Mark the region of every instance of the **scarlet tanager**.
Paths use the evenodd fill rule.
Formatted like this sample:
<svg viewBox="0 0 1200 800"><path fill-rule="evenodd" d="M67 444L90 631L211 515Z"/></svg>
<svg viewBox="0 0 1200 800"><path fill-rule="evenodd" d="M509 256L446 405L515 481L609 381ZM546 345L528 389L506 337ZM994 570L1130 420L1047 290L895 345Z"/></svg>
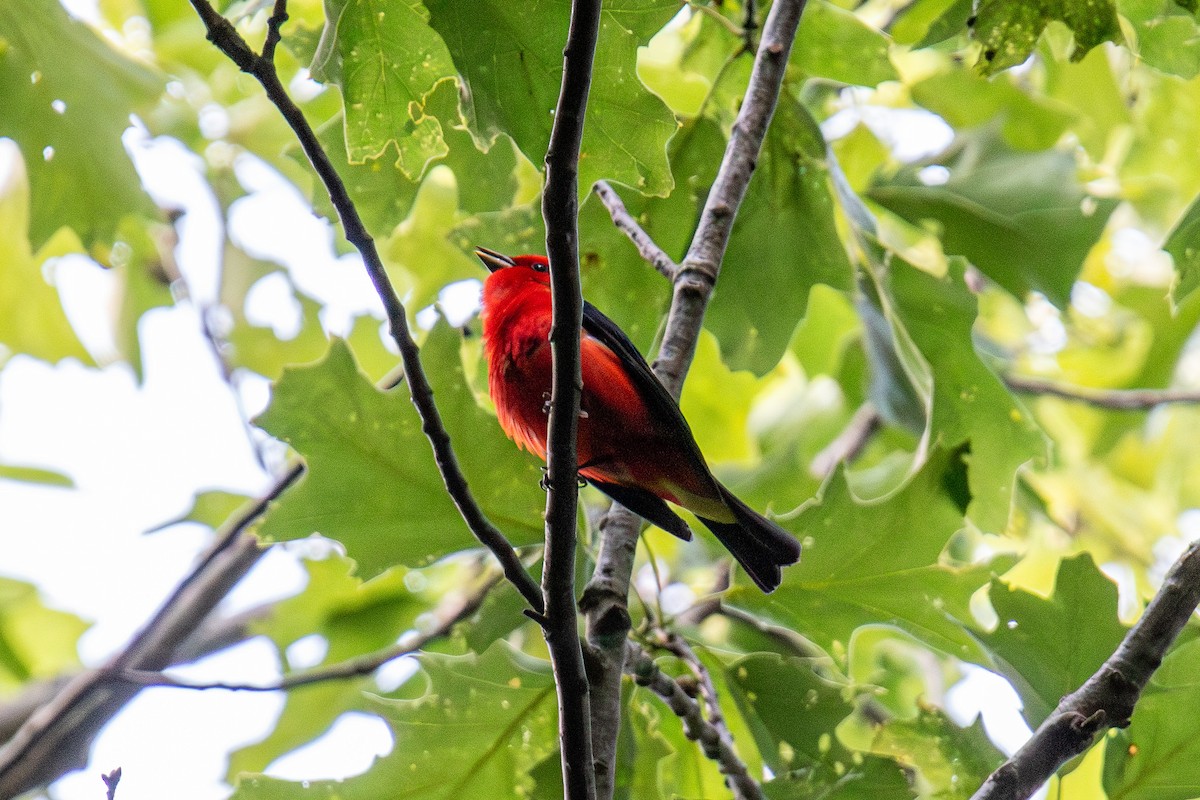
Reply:
<svg viewBox="0 0 1200 800"><path fill-rule="evenodd" d="M612 499L665 530L687 541L692 536L687 524L663 502L668 501L691 511L711 530L765 593L780 585L781 567L797 562L801 545L779 526L749 508L713 476L678 405L619 326L585 302L581 338L582 391L577 444L579 475ZM475 253L491 272L482 288L483 334L489 369L489 390L504 432L524 449L546 459L549 402L552 378L552 360L549 339L552 317L547 257L536 255L506 256L481 246Z"/></svg>

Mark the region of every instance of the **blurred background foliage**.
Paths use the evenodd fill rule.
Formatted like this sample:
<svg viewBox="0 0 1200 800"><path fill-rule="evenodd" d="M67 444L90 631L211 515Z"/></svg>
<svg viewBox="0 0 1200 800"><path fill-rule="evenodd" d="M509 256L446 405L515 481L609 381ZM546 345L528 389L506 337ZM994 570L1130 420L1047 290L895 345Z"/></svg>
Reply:
<svg viewBox="0 0 1200 800"><path fill-rule="evenodd" d="M718 687L738 749L771 798L967 797L1003 757L977 722L964 727L947 716L948 693L974 664L1011 681L1032 727L1108 656L1174 559L1200 531L1200 413L1193 402L1123 410L1008 387L1009 379L1038 379L1087 390L1200 389L1200 19L1189 1L809 0L774 121L736 226L681 405L717 472L753 506L769 509L805 543L805 557L767 597L736 575L716 614L694 610L719 584L726 555L705 535L688 545L648 530L636 575L635 638L652 646L656 629L679 631L699 650ZM482 276L471 247L540 252L539 171L559 85L567 3L441 0L291 0L278 65L345 180L403 296L456 451L485 511L518 546L536 545L542 528L538 465L505 441L490 411L469 284ZM193 301L173 265L175 215L152 204L121 142L129 123L192 152L228 219L250 190L236 165L254 158L285 175L323 216L333 212L290 132L256 85L207 43L193 10L183 0L102 0L86 25L52 0L10 0L0 22L0 131L21 153L0 192L0 357L140 363L138 320L151 307ZM274 380L268 409L253 423L306 458L309 474L268 513L258 532L272 542L325 534L346 553L308 563L309 585L259 627L281 649L314 632L327 640L330 663L385 646L481 578L478 550L444 493L405 390L372 385L396 366L375 312L332 325L284 264L257 258L229 233L221 249L214 335L231 376L254 373ZM589 185L607 179L667 254L682 259L741 102L764 9L740 2L606 1L581 162L583 292L652 355L671 289L616 230ZM237 798L301 797L332 790L257 776L275 759L319 735L347 709L382 716L396 736L393 752L336 790L344 797L414 796L554 797L557 777L553 690L541 639L506 586L419 659L423 677L389 688L368 678L293 693L273 734L230 756ZM1200 738L1193 718L1200 652L1187 632L1125 729L1064 770L1062 797L1200 797ZM623 797L726 797L720 775L652 694L630 685L622 730L618 794ZM30 585L0 581L0 698L72 666L81 621L43 607ZM82 253L120 277L123 292L110 317L117 353L89 353L70 325L52 281L55 258ZM261 281L282 279L301 312L293 331L248 316L247 297ZM858 414L879 417L847 463L832 468L822 453ZM262 43L269 3L240 0L221 9L251 42ZM239 498L203 494L190 517L216 527ZM70 475L0 463L0 479L70 484ZM589 492L582 576L595 549L600 496ZM665 654L662 668L678 676L685 665Z"/></svg>

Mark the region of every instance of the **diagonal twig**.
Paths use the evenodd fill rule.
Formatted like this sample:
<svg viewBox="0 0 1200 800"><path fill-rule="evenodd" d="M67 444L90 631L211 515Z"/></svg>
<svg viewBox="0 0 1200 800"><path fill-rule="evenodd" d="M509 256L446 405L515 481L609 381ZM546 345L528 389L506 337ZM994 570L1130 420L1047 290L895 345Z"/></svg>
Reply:
<svg viewBox="0 0 1200 800"><path fill-rule="evenodd" d="M1101 389L1079 386L1071 386L1037 378L1008 374L1001 378L1009 388L1017 392L1053 396L1108 409L1133 411L1148 410L1164 404L1185 403L1200 403L1200 390L1188 389L1133 389L1129 390Z"/></svg>
<svg viewBox="0 0 1200 800"><path fill-rule="evenodd" d="M1113 654L1079 689L1063 698L1055 710L1017 752L988 777L971 800L1026 800L1066 762L1087 750L1107 728L1128 726L1138 699L1169 649L1200 603L1200 542L1196 542L1176 561L1159 590Z"/></svg>
<svg viewBox="0 0 1200 800"><path fill-rule="evenodd" d="M295 673L272 684L250 684L223 682L198 683L175 678L161 671L127 669L110 673L110 678L144 687L152 686L198 690L220 690L254 692L270 692L283 691L324 682L362 677L373 673L385 664L398 658L415 653L433 641L449 634L454 625L471 616L481 607L490 592L499 582L501 575L497 572L469 595L441 605L434 613L437 623L425 632L404 637L402 641L390 647L331 665Z"/></svg>
<svg viewBox="0 0 1200 800"><path fill-rule="evenodd" d="M263 497L234 516L226 524L214 545L132 640L104 668L82 672L71 680L47 703L32 713L0 751L0 797L13 797L84 764L91 741L108 720L140 690L137 686L114 684L106 675L113 670L136 669L162 669L226 594L257 563L263 552L256 538L247 529L303 472L302 466L296 464Z"/></svg>
<svg viewBox="0 0 1200 800"><path fill-rule="evenodd" d="M409 330L405 310L390 281L373 239L368 232L343 182L300 109L291 98L279 78L272 56L280 35L280 28L287 18L285 0L277 0L268 25L267 41L262 55L255 54L232 24L215 10L208 0L190 0L207 29L207 38L242 70L256 78L295 134L304 152L327 191L341 221L345 237L361 253L365 267L385 310L390 334L400 352L412 399L422 421L422 429L432 447L437 465L447 490L471 532L498 558L507 579L514 584L535 612L543 611L543 600L537 585L525 570L510 543L486 517L474 498L459 465L435 402L432 389L421 365L418 347Z"/></svg>
<svg viewBox="0 0 1200 800"><path fill-rule="evenodd" d="M722 737L720 728L704 718L698 703L686 694L677 682L662 672L648 653L639 646L630 642L627 646L625 668L638 684L647 687L661 698L676 716L682 720L686 737L700 744L707 758L714 761L727 780L736 800L765 800L761 787L750 775L746 766L733 749L727 735Z"/></svg>
<svg viewBox="0 0 1200 800"><path fill-rule="evenodd" d="M654 241L627 209L620 197L607 181L600 180L594 184L593 191L607 209L615 226L625 234L635 246L643 259L649 263L667 279L673 280L678 270L678 266Z"/></svg>

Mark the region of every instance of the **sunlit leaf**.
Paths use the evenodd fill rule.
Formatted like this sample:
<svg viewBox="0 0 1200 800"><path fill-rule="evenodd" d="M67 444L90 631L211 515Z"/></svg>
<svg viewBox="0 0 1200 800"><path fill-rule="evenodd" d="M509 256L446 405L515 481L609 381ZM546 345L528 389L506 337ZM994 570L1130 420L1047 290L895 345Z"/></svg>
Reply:
<svg viewBox="0 0 1200 800"><path fill-rule="evenodd" d="M1106 41L1120 37L1114 0L1038 0L1016 3L999 0L983 0L976 4L972 29L983 48L981 66L984 72L989 73L1020 64L1026 60L1046 25L1053 21L1060 21L1073 31L1075 38L1075 59L1083 58L1090 49Z"/></svg>
<svg viewBox="0 0 1200 800"><path fill-rule="evenodd" d="M896 80L898 76L888 59L889 38L881 32L869 26L853 13L825 0L815 0L806 5L793 49L790 63L809 75L843 83L872 86L888 80Z"/></svg>
<svg viewBox="0 0 1200 800"><path fill-rule="evenodd" d="M994 581L988 594L999 620L996 630L980 637L995 657L998 668L1015 686L1022 699L1024 716L1033 728L1041 723L1057 705L1062 697L1078 688L1113 652L1126 632L1116 615L1117 587L1097 569L1089 554L1062 560L1052 596L1048 600Z"/></svg>
<svg viewBox="0 0 1200 800"><path fill-rule="evenodd" d="M994 132L985 131L963 137L939 162L950 171L946 182L926 182L918 169L908 168L872 188L867 196L916 225L928 221L938 225L946 252L963 255L988 276L1021 299L1031 290L1040 291L1057 306L1065 305L1085 257L1100 236L1117 201L1090 197L1080 184L1073 156L1056 150L1017 152L1000 142Z"/></svg>
<svg viewBox="0 0 1200 800"><path fill-rule="evenodd" d="M0 134L18 142L29 169L32 203L28 232L34 248L41 248L61 226L71 227L85 244L110 240L117 222L130 213L152 214L152 209L120 139L129 124L129 114L149 106L159 95L162 80L147 68L118 54L85 24L70 17L57 0L11 0L0 19Z"/></svg>
<svg viewBox="0 0 1200 800"><path fill-rule="evenodd" d="M74 481L67 475L63 473L41 468L8 464L0 464L0 479L67 488L75 487Z"/></svg>
<svg viewBox="0 0 1200 800"><path fill-rule="evenodd" d="M785 525L801 539L805 549L799 564L785 569L783 585L769 596L750 589L736 590L730 601L795 628L826 650L844 650L854 629L870 622L895 626L928 645L961 658L987 663L987 657L976 640L961 625L972 618L967 607L971 593L987 582L992 569L987 565L955 567L940 563L939 555L953 534L962 527L966 500L960 493L967 480L961 454L937 451L905 487L883 500L865 505L851 494L843 470L833 475L820 501L805 508Z"/></svg>
<svg viewBox="0 0 1200 800"><path fill-rule="evenodd" d="M394 564L417 565L458 550L478 546L446 492L405 385L386 393L376 389L359 373L344 343L335 342L326 357L315 365L287 370L277 387L270 407L257 423L287 441L307 459L307 475L271 509L261 532L272 539L294 539L318 532L342 542L367 578ZM544 499L537 464L505 439L493 417L478 407L463 379L457 333L443 324L434 329L422 350L422 358L449 432L464 471L484 511L516 545L541 540Z"/></svg>
<svg viewBox="0 0 1200 800"><path fill-rule="evenodd" d="M961 728L939 711L925 709L914 719L889 720L878 728L872 747L873 752L891 757L904 766L917 770L924 782L931 787L933 796L941 798L969 798L989 775L1004 761L1004 755L988 738L979 718L969 727Z"/></svg>
<svg viewBox="0 0 1200 800"><path fill-rule="evenodd" d="M70 230L61 230L35 254L28 238L30 223L29 186L22 160L4 140L0 140L0 159L11 158L8 175L0 177L0 348L50 361L71 357L90 363L90 358L76 336L63 311L58 293L43 277L42 265L47 259L82 249L78 237Z"/></svg>
<svg viewBox="0 0 1200 800"><path fill-rule="evenodd" d="M430 0L431 25L442 35L467 86L468 119L479 137L489 142L496 134L507 133L531 161L540 164L547 148L561 81L562 54L570 7L543 1L519 6L498 2L465 3L454 0ZM624 183L647 195L664 195L673 187L666 156L666 143L677 128L673 116L662 101L645 89L636 75L636 50L678 11L678 4L661 0L650 3L623 0L604 6L595 58L594 73L605 76L591 85L579 169L580 192L586 192L594 181L602 178Z"/></svg>
<svg viewBox="0 0 1200 800"><path fill-rule="evenodd" d="M733 368L764 374L778 363L807 304L809 291L817 283L848 290L854 281L850 263L835 226L833 202L825 160L825 141L806 109L786 95L780 100L724 259L719 285L706 321L721 343L723 359ZM771 313L763 313L762 299L764 290L772 296Z"/></svg>
<svg viewBox="0 0 1200 800"><path fill-rule="evenodd" d="M89 625L74 615L49 608L44 605L34 585L0 576L0 691L14 688L31 679L54 677L66 671L78 669L80 665L76 649L76 642Z"/></svg>
<svg viewBox="0 0 1200 800"><path fill-rule="evenodd" d="M442 39L427 25L428 13L419 0L391 3L374 0L330 0L326 3L327 23L312 66L314 77L339 83L344 97L346 145L351 164L381 157L389 146L396 147L397 165L410 180L419 178L430 161L447 153L439 121L423 112L424 100L440 80L453 80L454 67Z"/></svg>

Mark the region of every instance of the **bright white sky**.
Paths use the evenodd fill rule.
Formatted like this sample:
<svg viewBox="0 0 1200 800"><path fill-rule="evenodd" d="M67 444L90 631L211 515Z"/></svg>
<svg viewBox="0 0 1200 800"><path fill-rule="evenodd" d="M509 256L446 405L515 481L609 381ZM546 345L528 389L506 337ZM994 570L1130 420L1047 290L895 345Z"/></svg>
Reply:
<svg viewBox="0 0 1200 800"><path fill-rule="evenodd" d="M254 454L261 438L244 423L264 407L269 389L258 376L239 376L236 395L224 382L201 330L196 306L186 302L147 313L140 325L146 379L141 387L124 364L90 370L70 361L54 366L17 356L0 371L0 462L56 469L72 477L77 487L68 491L0 480L0 506L13 526L0 531L4 560L0 574L36 583L48 604L75 613L94 624L79 644L85 664L98 664L122 646L185 574L212 534L198 526L184 523L148 536L143 532L186 513L196 492L217 488L258 495L271 483ZM152 689L143 692L99 736L88 768L59 780L51 792L58 800L93 800L104 795L99 774L121 766L121 800L216 800L230 791L221 781L228 751L266 735L283 704L280 695ZM251 194L234 207L229 234L252 255L280 261L298 287L327 304L321 319L331 332L343 332L354 314L381 313L358 257L334 255L328 225L312 216L309 205L282 177L260 162L246 156L238 161L238 177ZM216 297L222 220L197 158L173 140L150 140L141 129L131 128L125 140L149 192L161 206L181 208L179 264L195 303L209 303ZM339 777L358 773L390 748L390 736L381 721L349 714L321 741L272 765L269 773L294 780ZM114 353L111 323L116 291L111 274L81 256L54 263L48 271L88 349L104 364ZM949 696L952 713L962 723L970 722L983 704L989 731L1009 753L1029 735L1009 684L983 670L969 666L966 678ZM912 132L893 146L910 159L944 147L950 130L932 114L898 121L882 119L879 109L849 108L829 121L827 135L841 135L861 119L874 128ZM262 641L252 641L181 671L188 679L265 682L279 678L274 649ZM278 546L227 600L225 610L244 608L300 590L305 579L294 554ZM298 306L279 275L252 289L247 314L285 335L298 325ZM0 187L13 164L15 146L0 139Z"/></svg>

